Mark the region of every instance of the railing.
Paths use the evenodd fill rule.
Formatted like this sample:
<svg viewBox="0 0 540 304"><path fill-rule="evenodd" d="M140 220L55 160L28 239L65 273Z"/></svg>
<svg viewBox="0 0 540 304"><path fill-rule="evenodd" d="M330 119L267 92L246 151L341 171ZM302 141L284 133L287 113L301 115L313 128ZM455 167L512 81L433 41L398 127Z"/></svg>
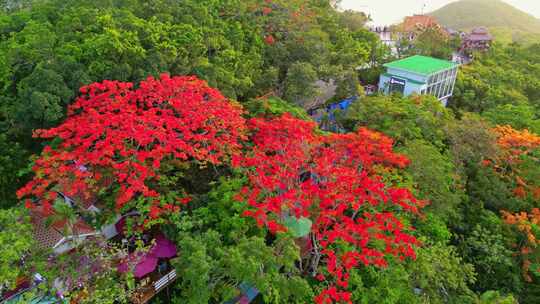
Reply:
<svg viewBox="0 0 540 304"><path fill-rule="evenodd" d="M177 275L175 268L166 274L160 277L158 273L152 273L148 279L153 283L140 286L131 297L131 302L135 304L145 304L164 288L176 280Z"/></svg>
<svg viewBox="0 0 540 304"><path fill-rule="evenodd" d="M160 290L176 279L176 271L174 268L173 270L155 282L154 283L154 288L157 294Z"/></svg>

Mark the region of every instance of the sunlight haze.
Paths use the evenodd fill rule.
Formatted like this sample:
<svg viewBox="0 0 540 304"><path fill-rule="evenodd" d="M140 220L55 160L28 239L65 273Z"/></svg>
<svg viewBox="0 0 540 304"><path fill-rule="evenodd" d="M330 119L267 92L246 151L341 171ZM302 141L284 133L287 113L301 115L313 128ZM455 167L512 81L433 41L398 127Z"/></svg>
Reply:
<svg viewBox="0 0 540 304"><path fill-rule="evenodd" d="M374 25L383 25L396 23L406 16L414 14L419 14L423 11L426 13L437 9L445 5L455 1L449 0L433 0L429 1L423 0L342 0L341 7L344 9L350 9L365 12L371 15ZM517 8L535 16L540 19L540 0L504 0Z"/></svg>

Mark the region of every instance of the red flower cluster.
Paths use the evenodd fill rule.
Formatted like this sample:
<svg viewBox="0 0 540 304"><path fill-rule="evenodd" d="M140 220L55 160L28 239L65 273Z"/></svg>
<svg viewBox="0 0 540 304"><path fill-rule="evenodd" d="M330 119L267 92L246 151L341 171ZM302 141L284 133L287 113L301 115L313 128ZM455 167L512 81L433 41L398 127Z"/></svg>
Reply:
<svg viewBox="0 0 540 304"><path fill-rule="evenodd" d="M260 226L264 225L274 233L287 230L282 223L286 216L308 217L313 223L311 231L314 240L310 254L322 256L326 263L326 269L314 269L319 281L328 281L329 285L316 299L316 303L351 302L350 293L344 290L348 287L349 272L352 268L361 265L374 265L383 267L387 265L386 256L391 255L401 258L416 257L412 246L419 243L416 239L405 232L406 228L394 214L395 210L416 213L420 204L407 189L387 188L376 174L373 166L404 167L408 161L405 157L394 153L392 149L392 140L381 134L361 128L357 133L322 135L316 133L314 123L296 119L288 114L272 120L252 119L248 124L254 132L252 139L255 146L247 155L233 157L233 166L247 169L250 185L243 189L237 199L248 201L249 209L244 215L254 218Z"/></svg>
<svg viewBox="0 0 540 304"><path fill-rule="evenodd" d="M275 38L270 34L266 36L264 40L267 45L273 45L275 42Z"/></svg>
<svg viewBox="0 0 540 304"><path fill-rule="evenodd" d="M265 16L270 14L273 11L272 8L268 7L263 7L262 10L263 15L265 15Z"/></svg>
<svg viewBox="0 0 540 304"><path fill-rule="evenodd" d="M136 90L132 84L113 81L92 84L81 89L82 96L69 107L67 120L57 128L36 131L36 136L47 139L60 138L60 143L54 147L46 147L34 165L35 178L18 191L18 196L27 198L26 206L32 208L35 204L29 199L38 199L46 212L60 191L71 197L89 198L99 192L108 191L115 196L117 209L142 196L149 202L146 221L159 218L165 212L177 212L181 205L189 203L190 198L179 196L175 202L160 202L160 193L151 185L160 178L162 162L193 161L221 164L232 158L232 166L245 170L250 182L236 197L250 205L243 215L253 217L260 226L265 226L273 233L287 231L283 219L306 217L311 221L310 243L304 246L311 262L309 272L327 286L315 299L317 303L351 302L351 294L347 291L351 269L361 265L386 266L388 256L415 258L413 247L419 242L406 232L407 228L394 213L401 211L416 214L421 205L408 190L386 186L376 172L382 168L404 167L409 162L405 157L393 152L391 139L377 132L361 129L354 133L323 135L317 132L315 123L296 119L289 115L269 120L261 118L252 119L247 123L242 117L242 107L228 101L216 90L209 88L205 82L192 77L171 77L163 74L160 79L147 78ZM248 129L252 132L247 150L241 153L241 145L245 142ZM319 261L325 261L326 267L319 266Z"/></svg>
<svg viewBox="0 0 540 304"><path fill-rule="evenodd" d="M230 102L216 90L209 87L205 82L194 77L171 77L163 74L160 79L149 78L141 82L139 88L134 89L132 84L114 81L106 81L81 88L82 95L69 107L67 120L58 127L48 130L38 130L34 136L47 139L60 138L61 142L56 148L46 147L34 166L35 178L18 192L19 197L32 197L40 200L46 210L55 199L56 191L62 191L70 197L83 195L84 199L112 185L120 185L116 198L116 207L120 208L139 195L150 198L160 195L148 186L148 181L159 179L159 170L163 160L176 159L184 161L194 160L219 164L238 151L246 130L241 107ZM176 210L171 205L160 209L158 199L150 211L152 217L157 217L162 210ZM187 203L186 199L178 203Z"/></svg>
<svg viewBox="0 0 540 304"><path fill-rule="evenodd" d="M522 262L522 272L524 279L528 282L532 282L531 272L539 272L539 269L531 269L540 263L540 236L537 231L536 227L540 224L540 208L532 208L531 213L524 212L512 213L505 211L501 211L502 216L505 223L512 226L515 229L521 234L523 239L519 243L519 251L518 255L521 256Z"/></svg>
<svg viewBox="0 0 540 304"><path fill-rule="evenodd" d="M515 181L516 187L513 192L516 197L523 199L531 195L533 199L540 200L540 183L536 180L527 177L527 174L523 174L523 169L519 167L523 161L527 159L536 159L536 155L540 149L540 136L536 134L532 133L527 130L516 130L509 126L496 126L493 130L497 137L497 144L501 149L502 153L499 159L485 161L485 165L492 165L496 170L496 172L504 178Z"/></svg>

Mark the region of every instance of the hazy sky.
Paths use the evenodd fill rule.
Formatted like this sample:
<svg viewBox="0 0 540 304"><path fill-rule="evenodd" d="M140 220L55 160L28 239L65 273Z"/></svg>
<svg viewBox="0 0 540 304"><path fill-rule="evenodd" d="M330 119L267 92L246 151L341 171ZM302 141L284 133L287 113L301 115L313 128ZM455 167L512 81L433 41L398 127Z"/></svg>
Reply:
<svg viewBox="0 0 540 304"><path fill-rule="evenodd" d="M425 12L433 11L455 0L342 0L342 8L363 11L371 14L373 20L375 25L383 25L392 24L400 21L403 17L417 13L418 14L422 12L422 7L426 4L424 11ZM518 8L535 16L540 19L540 0L503 0L506 2L513 5Z"/></svg>

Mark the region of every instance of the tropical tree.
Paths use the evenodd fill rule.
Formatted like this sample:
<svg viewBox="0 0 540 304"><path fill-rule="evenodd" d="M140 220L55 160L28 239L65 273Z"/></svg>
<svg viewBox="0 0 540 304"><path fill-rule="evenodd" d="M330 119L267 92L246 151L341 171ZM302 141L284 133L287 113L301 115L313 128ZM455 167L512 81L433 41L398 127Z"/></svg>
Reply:
<svg viewBox="0 0 540 304"><path fill-rule="evenodd" d="M439 27L432 26L425 29L420 32L415 39L413 43L413 52L419 54L448 60L452 58L453 51L457 49L460 45L459 39L455 40L450 37L444 30Z"/></svg>
<svg viewBox="0 0 540 304"><path fill-rule="evenodd" d="M27 275L31 275L29 264L24 262L27 256L36 246L33 238L31 226L27 211L22 208L11 208L9 209L0 209L0 241L4 244L0 249L0 294L4 291L10 290L14 288L18 279L20 279Z"/></svg>
<svg viewBox="0 0 540 304"><path fill-rule="evenodd" d="M457 216L458 207L465 195L460 177L450 156L440 153L436 147L424 141L418 140L414 140L406 143L401 152L405 154L411 162L406 170L411 176L415 183L416 187L419 191L418 196L424 199L429 200L430 204L426 209L431 211L441 216L449 221Z"/></svg>
<svg viewBox="0 0 540 304"><path fill-rule="evenodd" d="M81 89L82 96L69 108L68 119L57 128L36 131L36 136L47 139L59 139L59 144L52 146L47 146L33 168L37 176L17 192L20 198L26 197L26 206L33 207L32 199L38 199L45 213L52 213L51 206L57 196L57 192L62 192L80 203L101 195L105 202L110 202L109 211L135 207L151 219L157 219L161 213L176 210L180 204L190 201L184 189L171 189L160 183L160 171L163 162L178 169L192 161L201 164L221 164L240 148L240 142L244 137L245 127L241 108L225 98L216 90L209 88L205 82L193 77L171 77L163 74L160 79L149 78L141 83L135 91L132 84L112 81L92 84Z"/></svg>
<svg viewBox="0 0 540 304"><path fill-rule="evenodd" d="M175 289L172 296L174 300L189 303L222 303L238 296L240 286L245 285L256 287L260 292L265 303L302 303L311 301L314 295L308 280L303 277L296 264L300 259L300 252L293 238L283 235L269 243L266 239L266 231L259 229L251 219L243 216L242 213L246 208L245 204L234 200L235 196L245 183L244 177L232 177L221 179L208 194L193 201L189 206L198 205L192 212L186 211L172 215L170 224L163 228L177 243L181 254L175 262L176 269L182 279Z"/></svg>
<svg viewBox="0 0 540 304"><path fill-rule="evenodd" d="M481 115L496 125L509 125L517 130L527 129L533 133L540 134L540 120L536 118L535 109L531 106L526 104L522 105L503 104L486 111Z"/></svg>
<svg viewBox="0 0 540 304"><path fill-rule="evenodd" d="M20 185L24 180L20 173L20 172L28 160L28 151L22 148L20 144L11 142L5 134L0 134L0 150L2 151L2 155L0 155L0 208L7 208L15 205L17 201L15 193Z"/></svg>
<svg viewBox="0 0 540 304"><path fill-rule="evenodd" d="M351 294L348 290L351 269L363 265L388 266L386 255L402 258L415 257L413 246L418 244L417 240L406 232L407 226L400 220L399 212L417 214L421 205L407 189L388 187L377 177L377 166L390 167L404 167L408 162L406 158L392 151L392 140L379 133L360 128L356 133L326 136L316 135L314 123L302 121L286 115L273 119L251 119L248 124L254 132L251 138L254 144L253 150L233 159L233 166L245 169L249 179L248 185L241 190L237 199L250 205L243 215L254 218L259 226L266 226L272 234L288 231L295 237L303 237L306 249L300 266L302 272L321 281L321 289L314 301L321 303L342 301L352 303Z"/></svg>
<svg viewBox="0 0 540 304"><path fill-rule="evenodd" d="M453 119L452 113L445 109L437 99L431 96L416 96L412 98L395 96L376 96L364 98L360 101L352 104L343 119L344 126L349 130L353 130L359 127L365 127L382 132L394 139L396 143L401 145L410 140L424 140L434 145L442 148L446 139L446 135L443 127L449 124Z"/></svg>

